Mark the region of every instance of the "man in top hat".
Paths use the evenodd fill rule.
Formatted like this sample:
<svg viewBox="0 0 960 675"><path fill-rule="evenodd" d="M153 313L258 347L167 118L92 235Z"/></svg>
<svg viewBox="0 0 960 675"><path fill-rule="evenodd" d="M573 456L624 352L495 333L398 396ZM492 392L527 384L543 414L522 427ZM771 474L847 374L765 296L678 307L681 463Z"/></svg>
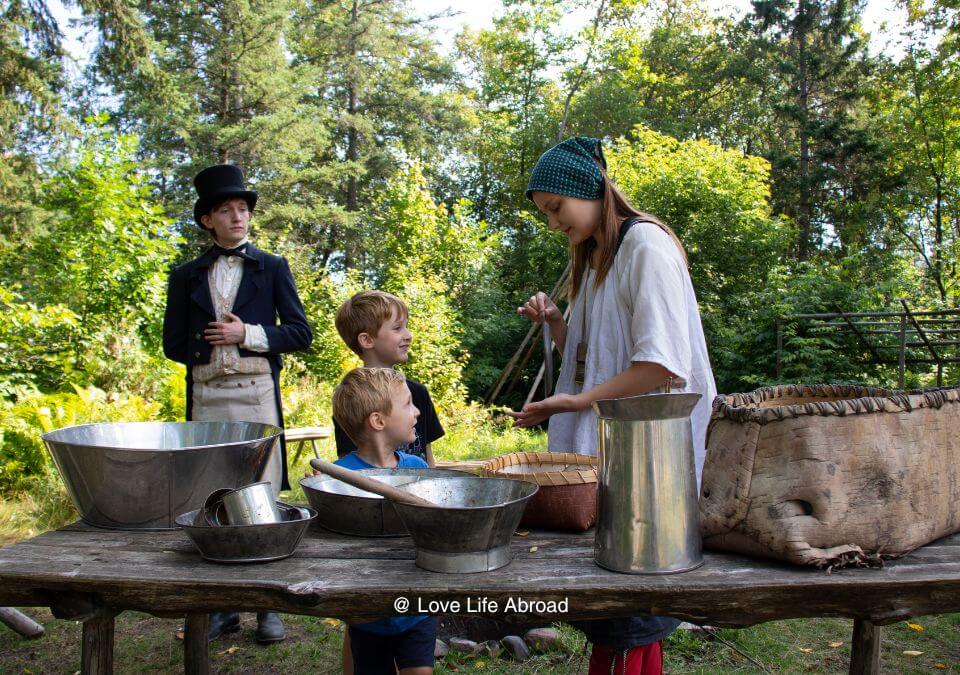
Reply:
<svg viewBox="0 0 960 675"><path fill-rule="evenodd" d="M198 421L249 421L283 426L279 381L282 353L307 349L313 338L286 259L260 251L247 241L249 222L257 201L257 193L246 189L241 168L231 165L217 165L203 169L194 179L198 197L193 210L196 224L209 232L215 244L195 259L171 270L163 330L164 353L168 358L187 365L186 419ZM288 487L285 445L281 438L280 451L273 451L263 478L270 481L276 494ZM262 612L258 616L257 640L263 643L276 642L286 637L278 613ZM210 615L210 639L239 629L239 614L233 611Z"/></svg>

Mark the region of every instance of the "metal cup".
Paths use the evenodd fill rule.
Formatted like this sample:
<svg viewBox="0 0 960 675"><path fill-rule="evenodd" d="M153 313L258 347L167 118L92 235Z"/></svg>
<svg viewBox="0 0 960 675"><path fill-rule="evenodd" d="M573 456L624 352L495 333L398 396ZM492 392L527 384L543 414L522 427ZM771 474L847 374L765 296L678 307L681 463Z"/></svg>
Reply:
<svg viewBox="0 0 960 675"><path fill-rule="evenodd" d="M229 523L233 525L264 524L281 522L282 518L269 480L251 484L226 493L221 498Z"/></svg>
<svg viewBox="0 0 960 675"><path fill-rule="evenodd" d="M193 525L202 526L219 526L229 524L222 501L222 497L233 490L229 488L220 488L210 493L204 502L203 507L197 511L197 520Z"/></svg>

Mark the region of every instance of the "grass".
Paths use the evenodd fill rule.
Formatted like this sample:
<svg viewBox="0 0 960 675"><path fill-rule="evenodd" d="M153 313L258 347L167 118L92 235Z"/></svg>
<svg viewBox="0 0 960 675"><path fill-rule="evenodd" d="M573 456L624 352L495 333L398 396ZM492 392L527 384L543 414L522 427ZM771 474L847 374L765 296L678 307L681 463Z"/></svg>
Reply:
<svg viewBox="0 0 960 675"><path fill-rule="evenodd" d="M848 665L852 621L837 619L802 619L767 623L749 628L719 630L718 639L693 631L676 631L665 644L665 671L672 673L846 672ZM338 672L343 624L335 620L285 615L288 641L264 648L253 642L254 616L244 615L244 631L211 643L211 664L213 672L240 673ZM907 673L960 672L960 614L915 619L885 628L881 655L884 672ZM26 641L0 627L0 673L75 672L80 656L80 625L76 622L53 619L48 610L31 608L23 610L45 625L48 634L38 641ZM173 636L181 621L157 618L137 612L125 612L117 618L115 664L117 673L176 672L182 671L182 643ZM507 422L490 423L484 411L466 407L447 428L447 435L433 446L438 459L475 459L524 450L545 450L545 435L512 429ZM0 501L0 544L8 544L58 526L75 518L58 478L51 474L15 500ZM438 662L437 673L586 673L583 636L577 630L560 625L560 643L553 651L537 655L521 666L503 657L496 658L453 654ZM304 503L305 499L296 479L309 469L309 446L290 473L294 489L282 495L285 500ZM332 438L317 443L322 456L330 460L336 457ZM922 652L913 657L903 652Z"/></svg>
<svg viewBox="0 0 960 675"><path fill-rule="evenodd" d="M689 631L676 631L665 644L665 671L671 673L710 674L715 673L743 674L769 672L796 673L841 673L847 671L852 621L837 619L807 619L773 622L745 629L725 629L718 632L723 641ZM243 614L243 630L210 643L211 671L222 673L339 673L339 657L344 625L337 620L284 615L288 638L285 642L263 648L253 641L254 615ZM911 674L939 672L960 673L960 614L914 619L911 623L924 629L918 631L901 622L885 628L881 658L883 672ZM174 637L180 621L156 618L135 611L119 615L116 628L115 667L117 673L174 673L182 671L182 642ZM0 673L75 672L80 656L80 627L77 622L52 619L48 610L30 609L24 610L44 625L48 633L40 640L28 641L0 628ZM437 662L437 673L517 673L521 675L586 673L587 666L581 633L560 625L560 645L520 665L504 657L470 656L452 653ZM905 650L923 652L916 656L904 655Z"/></svg>

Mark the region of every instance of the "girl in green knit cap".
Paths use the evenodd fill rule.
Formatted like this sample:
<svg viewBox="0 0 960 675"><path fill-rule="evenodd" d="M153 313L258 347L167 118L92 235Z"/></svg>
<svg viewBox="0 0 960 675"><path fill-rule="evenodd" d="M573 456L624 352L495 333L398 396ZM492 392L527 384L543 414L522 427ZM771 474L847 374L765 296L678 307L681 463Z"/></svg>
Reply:
<svg viewBox="0 0 960 675"><path fill-rule="evenodd" d="M526 194L546 217L549 228L563 232L569 240L572 266L569 321L546 294L538 291L518 311L535 323L548 323L556 346L563 356L555 393L512 414L518 427L532 427L549 419L548 446L549 450L596 455L597 419L590 406L594 401L670 390L700 393L701 397L691 417L698 481L704 460L706 428L716 390L684 248L674 232L658 218L635 208L606 174L606 164L599 139L578 137L565 140L543 154L533 169ZM680 623L671 618L646 616L575 623L593 644L589 673L612 672L648 675L662 671L661 641Z"/></svg>

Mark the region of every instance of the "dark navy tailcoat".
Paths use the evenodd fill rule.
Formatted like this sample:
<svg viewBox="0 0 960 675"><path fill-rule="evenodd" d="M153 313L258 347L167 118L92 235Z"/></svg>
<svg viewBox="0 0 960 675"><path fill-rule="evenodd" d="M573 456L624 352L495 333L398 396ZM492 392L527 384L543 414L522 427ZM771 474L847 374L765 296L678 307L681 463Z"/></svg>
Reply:
<svg viewBox="0 0 960 675"><path fill-rule="evenodd" d="M261 251L247 243L243 275L232 311L246 323L263 325L269 344L269 351L265 353L239 349L240 357L258 356L267 358L270 364L279 419L283 421L279 381L283 353L307 349L312 341L312 334L288 264L284 258ZM170 274L163 328L163 345L165 356L187 366L186 420L192 419L192 366L210 363L212 347L203 335L208 324L216 320L209 284L209 268L217 258L212 247L197 258L173 269ZM281 439L283 463L283 489L289 489L285 442Z"/></svg>

